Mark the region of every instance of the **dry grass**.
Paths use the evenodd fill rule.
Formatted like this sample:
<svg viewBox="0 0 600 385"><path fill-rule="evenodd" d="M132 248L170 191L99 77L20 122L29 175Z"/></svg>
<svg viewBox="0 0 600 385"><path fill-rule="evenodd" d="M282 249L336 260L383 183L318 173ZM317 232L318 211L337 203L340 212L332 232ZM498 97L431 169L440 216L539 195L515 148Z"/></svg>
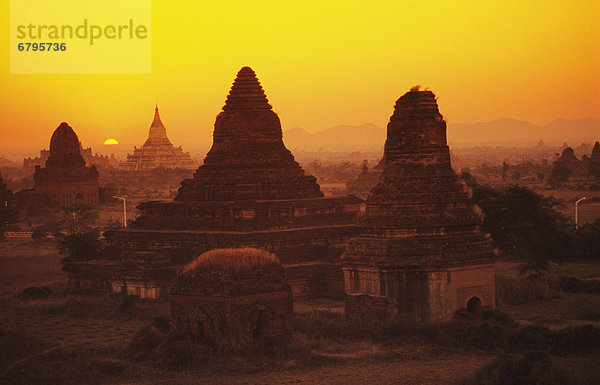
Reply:
<svg viewBox="0 0 600 385"><path fill-rule="evenodd" d="M217 249L206 252L199 256L197 259L185 266L183 274L191 271L212 272L248 272L258 268L280 263L279 259L275 255L264 250L246 247L247 248L233 248Z"/></svg>
<svg viewBox="0 0 600 385"><path fill-rule="evenodd" d="M61 268L60 261L63 256L59 255L54 240L8 240L0 242L0 264L3 266L0 270L0 295L12 294L17 293L30 286L39 286L48 285L60 281L64 278Z"/></svg>
<svg viewBox="0 0 600 385"><path fill-rule="evenodd" d="M548 271L537 272L531 271L523 273L521 270L524 264L503 264L503 266L498 266L496 270L496 292L497 302L499 306L519 304L539 300L550 299L559 297L559 288L560 270L557 265L552 265Z"/></svg>

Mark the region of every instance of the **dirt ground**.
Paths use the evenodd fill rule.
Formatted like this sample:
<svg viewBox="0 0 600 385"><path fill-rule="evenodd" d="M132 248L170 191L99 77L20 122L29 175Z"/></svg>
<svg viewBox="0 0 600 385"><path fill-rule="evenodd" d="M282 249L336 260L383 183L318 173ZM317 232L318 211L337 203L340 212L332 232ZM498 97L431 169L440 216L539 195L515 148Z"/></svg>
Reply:
<svg viewBox="0 0 600 385"><path fill-rule="evenodd" d="M458 349L427 343L419 344L412 341L385 350L376 344L360 341L347 345L328 345L323 341L316 340L309 343L314 356L323 357L323 361L307 365L295 362L283 362L272 368L235 367L235 359L231 358L227 366L209 371L175 371L158 368L146 362L132 362L124 358L122 353L133 336L155 317L168 315L168 303L163 301L140 301L132 312L115 310L114 299L106 297L81 297L57 294L47 298L26 300L16 295L29 286L52 285L56 289L62 278L59 256L51 240L16 240L0 242L0 328L9 334L23 335L24 340L33 339L37 345L34 356L42 357L59 349L83 351L119 366L119 375L109 375L97 383L122 384L159 384L164 385L187 384L310 384L315 383L340 384L455 384L474 375L479 369L503 353L495 350L487 351L470 348ZM591 309L600 311L600 295L580 293L561 293L559 297L524 304L505 306L502 310L517 320L546 325L552 328L581 324L600 323L584 319ZM594 383L600 356L596 354L578 355L566 354L551 358L567 372L588 380L584 383ZM295 302L295 313L305 314L318 310L343 314L343 302L327 300L306 300ZM565 274L585 279L600 276L600 264L570 263L561 268ZM498 263L498 271L505 272L518 269L519 263ZM32 358L25 354L17 363Z"/></svg>
<svg viewBox="0 0 600 385"><path fill-rule="evenodd" d="M61 270L60 261L63 257L58 254L56 247L56 243L52 240L20 240L5 240L0 242L0 297L9 294L17 293L30 286L40 286L49 284L60 281L63 277Z"/></svg>

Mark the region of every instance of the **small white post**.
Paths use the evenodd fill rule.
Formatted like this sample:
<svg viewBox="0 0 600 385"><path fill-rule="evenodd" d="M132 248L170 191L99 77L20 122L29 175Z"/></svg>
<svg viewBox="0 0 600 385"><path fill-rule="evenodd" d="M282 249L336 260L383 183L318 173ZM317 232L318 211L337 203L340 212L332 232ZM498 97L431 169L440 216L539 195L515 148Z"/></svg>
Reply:
<svg viewBox="0 0 600 385"><path fill-rule="evenodd" d="M126 201L126 197L117 196L113 196L113 198L119 199L123 201L123 225L126 229L127 225L127 220Z"/></svg>
<svg viewBox="0 0 600 385"><path fill-rule="evenodd" d="M586 197L583 197L581 198L575 202L575 225L576 231L578 228L578 206L580 202L587 199Z"/></svg>

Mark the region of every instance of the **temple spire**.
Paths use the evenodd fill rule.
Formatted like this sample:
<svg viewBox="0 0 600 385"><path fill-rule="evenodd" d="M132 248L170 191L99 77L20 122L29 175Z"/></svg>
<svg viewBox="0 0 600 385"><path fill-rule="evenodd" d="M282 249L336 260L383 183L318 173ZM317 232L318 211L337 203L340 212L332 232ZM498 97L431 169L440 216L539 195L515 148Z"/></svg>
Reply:
<svg viewBox="0 0 600 385"><path fill-rule="evenodd" d="M157 105L156 104L154 117L151 125L149 129L149 134L147 139L144 145L152 145L171 144L168 138L166 133L166 129L161 121Z"/></svg>
<svg viewBox="0 0 600 385"><path fill-rule="evenodd" d="M272 109L264 92L261 85L256 76L255 72L249 67L244 67L240 69L229 93L224 108L223 106L223 111L236 110Z"/></svg>

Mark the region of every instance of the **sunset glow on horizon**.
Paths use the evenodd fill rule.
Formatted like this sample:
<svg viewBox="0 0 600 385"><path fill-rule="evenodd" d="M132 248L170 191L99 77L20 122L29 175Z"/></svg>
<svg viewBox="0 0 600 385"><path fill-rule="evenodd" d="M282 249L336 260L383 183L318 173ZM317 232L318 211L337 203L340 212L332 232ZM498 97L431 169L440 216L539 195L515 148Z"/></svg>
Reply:
<svg viewBox="0 0 600 385"><path fill-rule="evenodd" d="M478 1L456 2L380 2L373 4L358 1L252 2L198 2L154 0L152 4L152 62L151 75L9 75L8 25L5 17L1 23L2 59L0 79L2 126L0 130L1 144L25 148L47 148L51 134L61 121L66 121L77 133L84 146L100 150L106 138L119 138L119 142L141 145L147 136L157 98L162 119L172 143L194 149L211 141L215 116L219 113L238 70L247 65L255 71L275 112L279 115L284 130L299 126L312 133L339 124L357 125L370 122L384 127L392 112L395 101L417 83L432 90L438 97L441 112L448 122L476 122L508 117L543 125L557 118L573 119L600 116L600 7L597 1L501 2ZM2 12L9 14L9 2L4 0Z"/></svg>

